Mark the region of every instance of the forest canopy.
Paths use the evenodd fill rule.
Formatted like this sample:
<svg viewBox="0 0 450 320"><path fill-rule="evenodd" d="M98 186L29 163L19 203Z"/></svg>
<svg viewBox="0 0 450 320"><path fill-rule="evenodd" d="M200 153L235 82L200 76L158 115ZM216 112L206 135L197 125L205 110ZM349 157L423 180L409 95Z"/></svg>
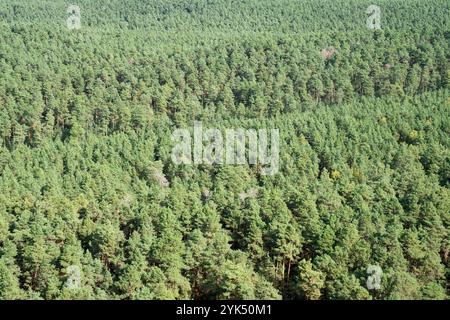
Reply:
<svg viewBox="0 0 450 320"><path fill-rule="evenodd" d="M0 299L449 299L450 212L450 8L447 0L378 0L374 2L362 0L124 0L28 1L6 0L0 1ZM176 165L171 159L171 133L177 128L190 128L196 120L211 128L279 129L280 135L280 168L275 175L262 175L256 165ZM381 29L367 29L367 7L374 4L381 8ZM67 24L70 3L79 6L80 28L70 29ZM367 285L369 265L380 267L380 286L375 289Z"/></svg>

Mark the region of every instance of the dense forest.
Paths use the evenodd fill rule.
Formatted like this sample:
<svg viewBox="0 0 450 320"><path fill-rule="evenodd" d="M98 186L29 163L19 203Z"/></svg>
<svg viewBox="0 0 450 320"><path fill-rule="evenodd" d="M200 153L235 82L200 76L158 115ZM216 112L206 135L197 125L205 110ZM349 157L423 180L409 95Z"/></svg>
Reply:
<svg viewBox="0 0 450 320"><path fill-rule="evenodd" d="M74 1L4 0L0 1L0 299L449 299L450 291L450 3L446 0L81 0ZM263 175L256 165L177 165L171 160L173 130L192 127L195 120L210 128L280 129L280 170L274 175ZM374 3L381 8L381 28L373 30L366 26L367 8ZM380 288L367 287L368 266L380 267ZM80 28L68 28L70 4L79 5Z"/></svg>

